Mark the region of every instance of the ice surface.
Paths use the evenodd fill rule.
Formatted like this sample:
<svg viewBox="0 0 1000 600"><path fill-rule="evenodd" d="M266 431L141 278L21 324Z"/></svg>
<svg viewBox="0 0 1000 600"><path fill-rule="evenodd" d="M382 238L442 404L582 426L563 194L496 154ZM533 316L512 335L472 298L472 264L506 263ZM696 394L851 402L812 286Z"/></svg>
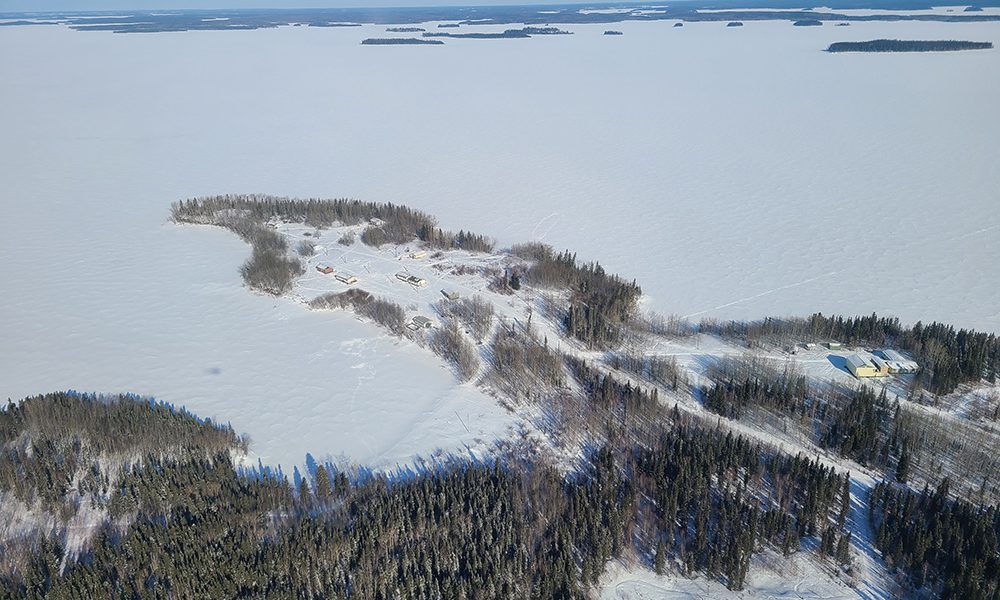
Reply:
<svg viewBox="0 0 1000 600"><path fill-rule="evenodd" d="M504 432L511 419L493 400L455 380L436 358L410 344L397 343L347 313L311 313L294 303L253 295L241 287L237 269L249 249L227 231L166 224L169 203L182 197L227 192L256 192L402 202L438 215L444 227L493 233L503 243L539 238L639 281L659 312L714 317L877 311L999 331L1000 229L995 143L999 138L1000 52L836 56L820 51L831 42L883 37L984 40L1000 44L1000 23L856 23L850 28L796 28L778 21L729 30L721 23L695 23L677 31L663 23L621 23L625 36L608 45L601 26L572 26L575 35L513 40L452 40L438 48L368 48L358 43L384 26L123 35L73 32L61 27L7 27L0 31L0 105L6 118L0 145L0 274L5 298L0 307L0 395L13 397L64 388L149 393L250 433L263 462L300 465L306 452L387 467L444 448L482 447Z"/></svg>

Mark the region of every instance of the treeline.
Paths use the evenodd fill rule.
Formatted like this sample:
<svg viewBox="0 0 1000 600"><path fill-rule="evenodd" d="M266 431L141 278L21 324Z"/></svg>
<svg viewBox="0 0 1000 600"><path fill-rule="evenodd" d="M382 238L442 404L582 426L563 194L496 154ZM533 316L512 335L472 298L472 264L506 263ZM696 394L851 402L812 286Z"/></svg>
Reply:
<svg viewBox="0 0 1000 600"><path fill-rule="evenodd" d="M316 228L327 228L337 223L348 226L369 223L362 235L362 242L376 247L386 243L403 244L418 240L439 248L456 248L480 252L491 252L494 244L489 238L466 232L452 233L438 228L435 219L426 213L402 205L368 202L349 199L294 199L264 195L222 195L178 201L172 204L172 217L175 222L218 225L233 229L233 223L246 222L260 226L275 221L289 223L303 223Z"/></svg>
<svg viewBox="0 0 1000 600"><path fill-rule="evenodd" d="M106 506L106 489L116 475L102 466L102 461L108 457L178 456L203 458L246 445L228 426L222 427L176 410L167 405L131 396L100 396L69 393L58 393L28 398L17 404L10 402L0 413L0 491L28 505L39 499L43 510L68 517L77 511L78 504L63 505L72 492L94 506Z"/></svg>
<svg viewBox="0 0 1000 600"><path fill-rule="evenodd" d="M569 335L582 341L589 347L597 348L613 346L621 340L624 328L634 316L635 308L642 291L635 281L627 282L616 275L607 273L599 263L578 264L576 255L567 251L556 254L551 247L538 243L514 245L511 253L533 263L525 275L526 281L541 287L553 287L570 290L569 306L563 323Z"/></svg>
<svg viewBox="0 0 1000 600"><path fill-rule="evenodd" d="M928 390L936 394L951 393L960 383L977 382L984 379L994 384L1000 371L1000 338L995 334L966 329L956 329L952 326L935 322L926 325L919 322L908 328L902 326L897 318L876 315L852 317L826 316L818 313L806 318L770 318L755 322L730 322L711 328L722 336L742 338L748 343L792 343L796 340L815 341L839 341L847 344L897 347L911 353L921 367L920 379Z"/></svg>
<svg viewBox="0 0 1000 600"><path fill-rule="evenodd" d="M831 53L850 52L918 52L953 51L983 49L991 49L994 45L990 42L980 42L949 40L912 40L879 39L870 41L852 42L838 42L830 44L826 50Z"/></svg>
<svg viewBox="0 0 1000 600"><path fill-rule="evenodd" d="M46 534L23 540L0 570L0 596L19 598L167 597L430 598L584 599L609 559L633 550L662 572L667 563L687 573L702 572L741 590L752 554L768 546L793 553L804 536L821 536L821 552L844 546L842 528L849 501L849 480L815 461L784 455L744 438L687 425L664 425L651 445L603 447L588 454L585 465L568 478L546 465L510 456L494 462L451 461L400 479L377 474L356 480L321 465L293 488L282 475L240 475L220 445L233 442L230 431L203 435L196 420L181 428L178 439L156 432L159 422L174 419L145 402L135 404L137 412L147 411L145 433L171 447L185 442L190 452L165 459L149 454L109 486L109 515L131 525L106 523L87 545L62 568L64 539ZM619 403L629 389L596 377L590 389L595 402ZM12 440L25 436L24 419L4 426ZM51 446L40 446L37 461L57 460ZM79 446L68 444L66 453L80 453ZM82 436L71 427L60 435Z"/></svg>
<svg viewBox="0 0 1000 600"><path fill-rule="evenodd" d="M915 588L926 588L946 600L994 600L1000 597L1000 512L994 505L986 506L950 499L950 480L946 479L932 491L926 488L918 493L907 488L882 482L873 488L869 501L870 519L876 531L875 542L889 566L901 569L908 574Z"/></svg>
<svg viewBox="0 0 1000 600"><path fill-rule="evenodd" d="M401 335L405 333L406 325L406 314L404 309L399 305L391 301L376 297L367 291L357 288L353 288L342 292L331 292L316 297L308 303L310 308L318 310L329 309L351 309L358 314L368 318L387 329L391 333L395 335Z"/></svg>

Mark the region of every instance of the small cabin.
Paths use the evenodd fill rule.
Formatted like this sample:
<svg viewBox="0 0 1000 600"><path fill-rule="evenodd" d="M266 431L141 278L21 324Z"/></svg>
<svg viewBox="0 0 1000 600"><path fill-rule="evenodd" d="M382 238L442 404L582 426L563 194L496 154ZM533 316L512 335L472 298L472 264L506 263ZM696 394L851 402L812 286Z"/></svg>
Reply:
<svg viewBox="0 0 1000 600"><path fill-rule="evenodd" d="M405 272L401 272L396 274L396 278L415 287L424 287L428 285L427 280Z"/></svg>
<svg viewBox="0 0 1000 600"><path fill-rule="evenodd" d="M416 251L409 254L409 258L413 259L417 259L417 260L425 258L427 256L427 252L422 250L420 251Z"/></svg>
<svg viewBox="0 0 1000 600"><path fill-rule="evenodd" d="M451 301L459 300L460 294L455 291L441 290L442 295L447 299Z"/></svg>
<svg viewBox="0 0 1000 600"><path fill-rule="evenodd" d="M421 329L428 329L432 326L432 322L429 318L419 315L412 318L411 322L407 324L407 328L414 331Z"/></svg>
<svg viewBox="0 0 1000 600"><path fill-rule="evenodd" d="M316 270L324 274L330 274L334 273L334 269L330 266L325 264L320 264L316 266Z"/></svg>
<svg viewBox="0 0 1000 600"><path fill-rule="evenodd" d="M826 345L829 350L840 350L844 347L843 346L840 342L836 342L830 341L832 342L827 342Z"/></svg>
<svg viewBox="0 0 1000 600"><path fill-rule="evenodd" d="M358 282L358 278L356 276L349 274L343 273L335 276L337 280L348 285L351 285Z"/></svg>

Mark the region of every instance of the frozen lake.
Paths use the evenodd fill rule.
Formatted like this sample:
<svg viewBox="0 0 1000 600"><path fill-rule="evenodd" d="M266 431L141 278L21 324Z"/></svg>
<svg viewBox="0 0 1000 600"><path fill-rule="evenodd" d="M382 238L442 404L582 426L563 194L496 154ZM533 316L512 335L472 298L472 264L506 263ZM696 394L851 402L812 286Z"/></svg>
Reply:
<svg viewBox="0 0 1000 600"><path fill-rule="evenodd" d="M614 25L625 36L602 37L605 26L567 26L577 34L519 40L450 40L438 47L363 47L360 39L385 36L383 26L141 34L81 33L50 26L0 28L3 134L0 143L0 252L4 300L0 307L0 397L64 389L143 392L225 421L254 437L254 453L268 463L296 464L308 451L387 467L438 448L480 447L504 431L510 418L477 390L457 385L437 360L345 315L319 315L242 290L237 270L248 249L227 232L166 224L171 200L226 191L406 202L438 216L445 227L494 234L502 244L538 238L640 281L652 307L664 313L722 318L822 312L895 314L908 322L935 319L1000 332L1000 173L995 145L1000 136L1000 50L900 55L830 55L821 51L831 42L876 38L1000 40L1000 25L905 22L798 28L786 22L685 24L628 22Z"/></svg>

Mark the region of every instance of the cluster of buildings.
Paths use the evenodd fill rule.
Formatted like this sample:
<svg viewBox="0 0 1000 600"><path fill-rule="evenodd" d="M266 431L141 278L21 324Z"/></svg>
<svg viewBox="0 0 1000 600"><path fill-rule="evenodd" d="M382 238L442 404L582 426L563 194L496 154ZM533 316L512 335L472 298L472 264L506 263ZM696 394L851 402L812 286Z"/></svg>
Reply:
<svg viewBox="0 0 1000 600"><path fill-rule="evenodd" d="M346 273L336 273L334 268L326 264L321 263L316 266L316 270L323 274L334 274L335 279L345 284L350 285L358 282L358 278L352 274Z"/></svg>
<svg viewBox="0 0 1000 600"><path fill-rule="evenodd" d="M896 351L889 349L877 350L870 356L856 353L846 357L846 368L857 378L882 377L894 374L916 373L919 368L917 363L904 357Z"/></svg>

